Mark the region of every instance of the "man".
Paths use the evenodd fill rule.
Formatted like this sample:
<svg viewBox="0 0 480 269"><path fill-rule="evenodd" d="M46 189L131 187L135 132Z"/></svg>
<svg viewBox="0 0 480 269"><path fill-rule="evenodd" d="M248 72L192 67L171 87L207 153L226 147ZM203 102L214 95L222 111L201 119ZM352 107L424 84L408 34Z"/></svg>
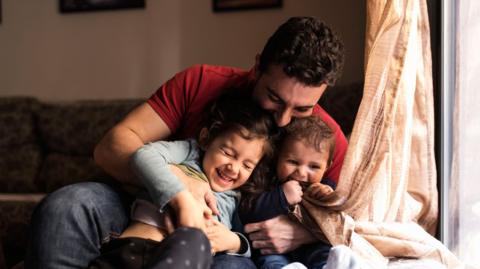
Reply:
<svg viewBox="0 0 480 269"><path fill-rule="evenodd" d="M236 86L252 85L252 98L273 115L278 126L282 127L288 124L292 118L319 115L335 132L336 146L333 162L325 176L337 182L347 145L345 137L336 122L316 104L328 86L336 82L343 64L343 45L328 27L314 18L306 17L295 17L282 24L269 39L261 54L257 55L254 68L248 72L234 68L202 65L189 68L177 74L158 89L149 100L135 109L109 131L96 147L94 155L96 161L104 170L126 186L140 186L140 181L135 179L127 164L132 153L145 143L168 138L182 138L194 136L200 123L203 109L225 90ZM100 245L122 231L128 223L127 204L124 192L117 188L97 183L82 183L65 187L49 195L37 208L32 220L32 241L26 265L37 268L83 268L99 254ZM309 232L283 215L263 222L247 224L245 229L253 243L253 247L261 250L261 254L284 253L315 240ZM199 189L194 182L188 188L215 211L214 201L205 189ZM179 226L205 228L195 223L190 223L188 219L178 219ZM183 196L182 192L172 195L171 205ZM219 269L223 261L214 261Z"/></svg>

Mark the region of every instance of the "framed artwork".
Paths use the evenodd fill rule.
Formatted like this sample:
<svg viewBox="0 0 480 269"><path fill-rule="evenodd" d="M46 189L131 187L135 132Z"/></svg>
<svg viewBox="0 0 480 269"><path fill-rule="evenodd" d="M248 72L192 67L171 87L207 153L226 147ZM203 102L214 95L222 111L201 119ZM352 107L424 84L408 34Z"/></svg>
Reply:
<svg viewBox="0 0 480 269"><path fill-rule="evenodd" d="M145 8L145 0L59 0L59 7L61 13L71 13L78 12L110 10L120 9L137 8Z"/></svg>
<svg viewBox="0 0 480 269"><path fill-rule="evenodd" d="M213 0L213 11L216 12L233 11L240 10L257 9L276 8L280 8L282 5L282 0Z"/></svg>

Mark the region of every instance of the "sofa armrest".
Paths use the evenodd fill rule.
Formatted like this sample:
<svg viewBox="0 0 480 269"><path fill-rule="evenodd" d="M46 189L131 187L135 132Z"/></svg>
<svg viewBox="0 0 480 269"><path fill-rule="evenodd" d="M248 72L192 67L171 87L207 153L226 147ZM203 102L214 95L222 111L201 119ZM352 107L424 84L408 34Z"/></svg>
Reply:
<svg viewBox="0 0 480 269"><path fill-rule="evenodd" d="M28 193L16 194L4 193L0 193L0 202L28 202L37 203L41 201L46 195L45 193Z"/></svg>

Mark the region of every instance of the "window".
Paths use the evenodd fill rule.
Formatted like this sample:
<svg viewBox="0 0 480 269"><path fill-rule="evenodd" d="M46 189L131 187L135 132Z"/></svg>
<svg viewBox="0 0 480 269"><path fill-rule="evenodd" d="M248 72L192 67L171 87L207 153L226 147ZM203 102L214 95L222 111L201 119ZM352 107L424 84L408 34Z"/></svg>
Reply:
<svg viewBox="0 0 480 269"><path fill-rule="evenodd" d="M480 15L480 2L476 0L467 0L457 1L449 0L443 2L442 11L442 117L442 145L441 170L442 184L441 188L442 202L441 236L443 241L461 260L470 265L476 265L480 264L480 193L480 59L477 47L480 42Z"/></svg>

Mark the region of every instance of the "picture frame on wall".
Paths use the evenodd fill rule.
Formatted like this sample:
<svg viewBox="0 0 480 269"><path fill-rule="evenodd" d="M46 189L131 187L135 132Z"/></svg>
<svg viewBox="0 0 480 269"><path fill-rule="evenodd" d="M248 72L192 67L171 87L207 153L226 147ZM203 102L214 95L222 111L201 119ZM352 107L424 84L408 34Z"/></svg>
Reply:
<svg viewBox="0 0 480 269"><path fill-rule="evenodd" d="M282 8L282 0L213 0L213 11L216 12L232 11L243 10L259 9Z"/></svg>
<svg viewBox="0 0 480 269"><path fill-rule="evenodd" d="M145 0L59 0L59 8L61 13L72 13L79 12L98 11L115 10L122 9L141 8L145 8Z"/></svg>

